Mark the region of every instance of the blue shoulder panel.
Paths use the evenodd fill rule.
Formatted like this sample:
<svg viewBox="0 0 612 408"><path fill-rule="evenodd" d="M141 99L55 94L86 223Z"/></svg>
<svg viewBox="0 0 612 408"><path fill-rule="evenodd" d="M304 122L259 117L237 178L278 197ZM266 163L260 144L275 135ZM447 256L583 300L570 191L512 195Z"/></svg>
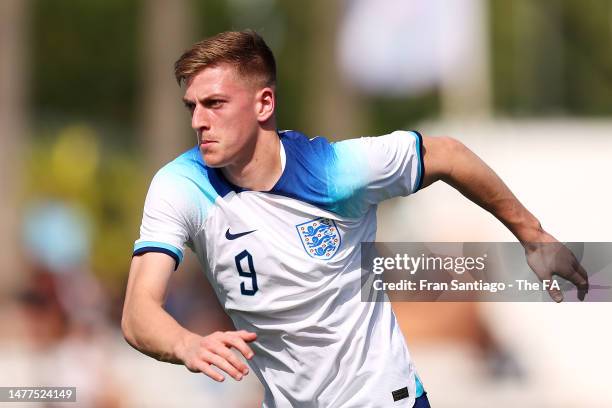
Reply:
<svg viewBox="0 0 612 408"><path fill-rule="evenodd" d="M363 186L363 176L366 172L364 159L357 146L345 146L329 143L323 136L310 139L302 133L294 131L281 131L279 135L286 154L286 163L282 176L269 193L296 199L345 216L360 216L363 211L358 192ZM168 170L177 173L193 182L208 199L211 205L218 196L223 197L232 191L239 193L246 190L229 182L219 169L207 167L197 146L177 158L167 166Z"/></svg>
<svg viewBox="0 0 612 408"><path fill-rule="evenodd" d="M302 133L294 131L280 131L279 135L286 154L286 161L285 168L281 177L269 193L280 195L299 200L336 213L343 216L356 217L363 213L363 207L358 192L363 186L363 176L366 170L362 167L365 162L358 149L347 147L339 149L336 144L329 143L325 138L317 137L310 139ZM220 170L206 167L209 182L220 197L231 191L238 193L246 190L232 184L225 178Z"/></svg>
<svg viewBox="0 0 612 408"><path fill-rule="evenodd" d="M281 178L270 192L276 194L282 195L297 199L344 216L360 216L363 210L358 194L363 185L365 171L363 158L357 149L343 151L339 151L336 144L329 143L325 138L317 137L310 139L298 132L292 131L279 133L287 156L285 169Z"/></svg>
<svg viewBox="0 0 612 408"><path fill-rule="evenodd" d="M288 131L280 133L286 156L286 163L284 171L280 179L270 192L307 202L319 207L328 208L333 205L333 200L328 193L328 186L329 182L328 167L333 158L333 150L327 140L320 137L309 139L301 133L292 131Z"/></svg>

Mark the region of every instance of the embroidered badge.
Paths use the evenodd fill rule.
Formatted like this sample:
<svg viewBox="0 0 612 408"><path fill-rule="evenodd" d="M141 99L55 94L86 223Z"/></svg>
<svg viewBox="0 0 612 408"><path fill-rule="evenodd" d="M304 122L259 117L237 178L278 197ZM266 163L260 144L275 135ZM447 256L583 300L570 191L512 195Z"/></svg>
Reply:
<svg viewBox="0 0 612 408"><path fill-rule="evenodd" d="M324 260L329 260L336 254L341 244L341 235L334 221L326 218L319 218L295 225L302 243L305 250L311 257Z"/></svg>

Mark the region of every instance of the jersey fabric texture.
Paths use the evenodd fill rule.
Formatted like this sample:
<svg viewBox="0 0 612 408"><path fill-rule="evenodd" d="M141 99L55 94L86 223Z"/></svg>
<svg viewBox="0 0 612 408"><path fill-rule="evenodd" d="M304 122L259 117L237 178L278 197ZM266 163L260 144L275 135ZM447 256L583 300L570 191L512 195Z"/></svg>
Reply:
<svg viewBox="0 0 612 408"><path fill-rule="evenodd" d="M396 131L385 136L359 138L332 143L321 137L309 138L296 131L280 131L281 151L286 157L282 175L274 187L266 192L244 190L229 183L220 170L206 166L197 146L186 152L160 170L154 177L146 198L140 236L134 246L134 256L152 251L165 253L174 258L178 268L186 245L195 252L221 304L237 328L257 333L257 340L250 344L255 354L249 364L266 389L263 407L410 407L424 391L388 299L372 302L361 301L360 242L375 241L377 204L387 198L410 195L420 188L424 171L421 157L422 137L415 131ZM408 396L394 402L393 392L408 387Z"/></svg>

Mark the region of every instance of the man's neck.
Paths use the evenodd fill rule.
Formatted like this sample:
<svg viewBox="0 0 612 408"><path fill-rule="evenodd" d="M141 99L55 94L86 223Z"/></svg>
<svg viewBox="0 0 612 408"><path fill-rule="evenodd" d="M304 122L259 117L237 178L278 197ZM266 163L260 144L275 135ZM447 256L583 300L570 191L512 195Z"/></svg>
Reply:
<svg viewBox="0 0 612 408"><path fill-rule="evenodd" d="M231 164L222 168L223 175L233 184L242 188L254 191L267 191L271 190L280 178L282 174L282 167L280 155L280 140L275 130L263 130L258 136L252 153L249 158L242 163Z"/></svg>

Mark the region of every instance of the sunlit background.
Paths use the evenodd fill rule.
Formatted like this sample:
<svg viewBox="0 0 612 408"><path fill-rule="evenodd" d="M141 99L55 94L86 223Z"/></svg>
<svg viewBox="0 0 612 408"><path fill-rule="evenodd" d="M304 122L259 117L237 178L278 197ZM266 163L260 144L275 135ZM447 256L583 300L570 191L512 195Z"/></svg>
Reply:
<svg viewBox="0 0 612 408"><path fill-rule="evenodd" d="M120 334L119 323L133 243L138 237L144 197L155 170L195 143L172 71L174 60L195 41L223 30L253 28L263 36L278 57L278 126L336 140L388 133L396 129L418 129L427 135L451 135L467 144L496 170L548 231L564 241L612 241L610 166L612 162L612 0L347 0L343 1L217 0L0 0L0 386L77 386L78 407L198 406L203 407L260 407L263 390L252 374L246 381L218 383L180 367L158 362L131 349ZM397 303L394 307L433 407L612 407L608 367L612 366L610 304ZM514 240L501 224L445 185L435 185L412 197L382 204L379 213L379 241L482 241ZM180 323L201 334L232 328L193 257L189 257L173 277L167 308Z"/></svg>

